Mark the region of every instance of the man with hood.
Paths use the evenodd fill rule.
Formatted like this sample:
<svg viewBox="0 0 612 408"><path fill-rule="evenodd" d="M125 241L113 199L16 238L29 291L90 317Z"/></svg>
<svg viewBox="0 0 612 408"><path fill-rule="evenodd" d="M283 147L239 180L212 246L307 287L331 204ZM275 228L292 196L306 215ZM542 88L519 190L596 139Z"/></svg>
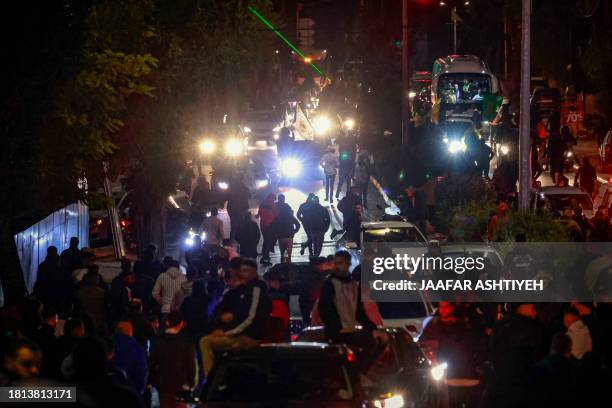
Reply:
<svg viewBox="0 0 612 408"><path fill-rule="evenodd" d="M180 265L178 261L172 260L169 267L164 273L160 274L155 283L152 294L153 298L161 305L160 329L163 333L165 321L171 310L173 300L177 293L177 292L181 291L181 285L187 281L186 277L182 273L180 269Z"/></svg>

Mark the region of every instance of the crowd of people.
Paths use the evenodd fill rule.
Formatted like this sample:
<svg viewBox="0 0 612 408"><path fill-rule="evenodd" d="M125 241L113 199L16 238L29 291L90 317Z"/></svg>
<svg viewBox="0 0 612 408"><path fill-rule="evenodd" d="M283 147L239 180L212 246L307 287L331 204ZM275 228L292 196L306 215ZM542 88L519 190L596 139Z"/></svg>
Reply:
<svg viewBox="0 0 612 408"><path fill-rule="evenodd" d="M129 407L150 406L155 400L163 407L174 407L181 398L186 398L208 379L219 355L226 350L237 350L255 348L262 342L281 342L289 339L289 294L286 287L288 263L278 264L260 278L257 264L253 259L236 256L230 258L220 251L208 261L208 270L185 268L172 258L158 259L155 246L149 245L135 263L123 258L120 273L111 279L78 248L78 240L72 238L70 248L58 255L56 247L49 247L47 257L40 265L34 292L19 304L0 309L3 353L0 370L0 386L24 384L53 385L69 384L77 387L77 396L80 406L115 406ZM339 306L333 297L346 296L359 298L357 282L349 277L350 255L344 251L328 258L315 257L302 270L295 286L305 323L309 323L312 310L335 333L344 325L353 308L360 304L352 302L348 310L334 310ZM351 292L341 291L334 294L335 285L327 275L339 278L339 284L351 284ZM350 324L365 319L360 314L358 318ZM317 237L313 236L313 246L317 245Z"/></svg>
<svg viewBox="0 0 612 408"><path fill-rule="evenodd" d="M612 311L609 303L590 304L578 303L569 304L559 303L540 304L528 303L517 303L504 305L494 304L451 303L439 302L436 315L424 329L419 341L424 349L438 361L446 361L451 406L477 407L562 406L599 406L605 399L606 389L604 385L610 381L610 367L612 352L610 340Z"/></svg>

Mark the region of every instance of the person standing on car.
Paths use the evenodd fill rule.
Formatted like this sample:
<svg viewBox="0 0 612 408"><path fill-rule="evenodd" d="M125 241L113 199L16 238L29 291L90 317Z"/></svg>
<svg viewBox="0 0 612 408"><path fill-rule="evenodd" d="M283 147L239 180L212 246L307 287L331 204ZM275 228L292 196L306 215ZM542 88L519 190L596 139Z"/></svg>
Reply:
<svg viewBox="0 0 612 408"><path fill-rule="evenodd" d="M591 165L590 161L587 157L583 157L583 162L576 172L574 180L574 185L578 186L587 192L592 196L595 188L595 182L597 179L597 175L595 167Z"/></svg>
<svg viewBox="0 0 612 408"><path fill-rule="evenodd" d="M330 203L334 203L334 186L339 165L338 157L335 152L334 148L330 146L329 150L321 157L320 164L324 171L325 177L325 200Z"/></svg>
<svg viewBox="0 0 612 408"><path fill-rule="evenodd" d="M269 253L273 248L275 243L275 239L272 226L273 223L278 214L276 205L275 204L276 196L274 193L270 193L263 201L260 205L257 216L260 220L260 225L261 233L263 237L261 264L269 263Z"/></svg>

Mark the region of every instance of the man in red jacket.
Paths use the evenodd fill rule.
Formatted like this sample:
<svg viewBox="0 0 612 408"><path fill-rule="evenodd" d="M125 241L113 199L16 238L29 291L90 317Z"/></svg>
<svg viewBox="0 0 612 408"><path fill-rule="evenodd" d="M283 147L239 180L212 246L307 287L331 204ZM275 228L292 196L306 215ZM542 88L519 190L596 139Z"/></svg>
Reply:
<svg viewBox="0 0 612 408"><path fill-rule="evenodd" d="M275 204L276 196L274 193L270 193L263 201L260 206L257 215L260 220L260 228L263 236L262 255L260 262L262 264L270 263L269 253L273 248L275 243L275 239L272 227L272 225L277 216L277 208Z"/></svg>

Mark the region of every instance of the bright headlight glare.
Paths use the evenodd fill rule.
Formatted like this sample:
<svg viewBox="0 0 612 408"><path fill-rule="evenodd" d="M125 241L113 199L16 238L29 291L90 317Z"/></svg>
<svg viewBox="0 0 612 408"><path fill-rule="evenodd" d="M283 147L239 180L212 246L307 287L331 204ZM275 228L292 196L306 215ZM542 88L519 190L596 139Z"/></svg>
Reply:
<svg viewBox="0 0 612 408"><path fill-rule="evenodd" d="M460 152L465 152L467 149L467 147L463 140L454 140L449 142L449 144L448 149L451 154L454 154Z"/></svg>
<svg viewBox="0 0 612 408"><path fill-rule="evenodd" d="M232 156L237 156L243 153L243 144L240 140L236 139L230 139L226 142L225 147L225 151L227 155Z"/></svg>
<svg viewBox="0 0 612 408"><path fill-rule="evenodd" d="M185 245L188 246L193 246L194 244L194 239L191 237L187 237L185 240Z"/></svg>
<svg viewBox="0 0 612 408"><path fill-rule="evenodd" d="M221 181L217 183L217 186L222 190L227 190L229 188L229 184L228 183L224 181Z"/></svg>
<svg viewBox="0 0 612 408"><path fill-rule="evenodd" d="M401 408L405 406L405 401L402 395L398 394L391 394L385 398L373 401L374 407L379 408Z"/></svg>
<svg viewBox="0 0 612 408"><path fill-rule="evenodd" d="M355 122L354 120L349 118L344 121L344 125L348 130L353 129L354 125L355 127Z"/></svg>
<svg viewBox="0 0 612 408"><path fill-rule="evenodd" d="M448 367L448 364L444 362L444 363L439 364L431 368L431 373L432 377L435 381L439 381L443 379L445 374Z"/></svg>
<svg viewBox="0 0 612 408"><path fill-rule="evenodd" d="M329 118L328 118L324 116L319 116L315 118L314 119L312 124L315 131L318 135L322 135L326 133L330 130L331 126L331 122L330 122Z"/></svg>
<svg viewBox="0 0 612 408"><path fill-rule="evenodd" d="M202 142L201 142L199 146L202 153L209 154L213 153L215 151L216 147L214 141L210 140L206 140Z"/></svg>
<svg viewBox="0 0 612 408"><path fill-rule="evenodd" d="M500 151L502 155L507 155L509 151L509 146L507 145L503 145L500 147Z"/></svg>
<svg viewBox="0 0 612 408"><path fill-rule="evenodd" d="M286 158L281 163L281 171L284 176L291 178L297 177L301 174L302 170L302 163L298 159L294 158Z"/></svg>

